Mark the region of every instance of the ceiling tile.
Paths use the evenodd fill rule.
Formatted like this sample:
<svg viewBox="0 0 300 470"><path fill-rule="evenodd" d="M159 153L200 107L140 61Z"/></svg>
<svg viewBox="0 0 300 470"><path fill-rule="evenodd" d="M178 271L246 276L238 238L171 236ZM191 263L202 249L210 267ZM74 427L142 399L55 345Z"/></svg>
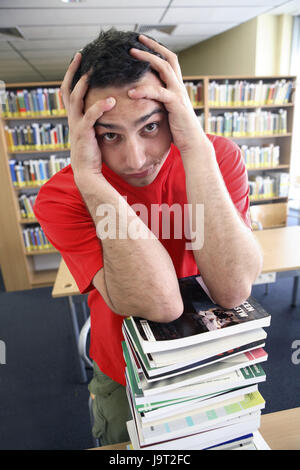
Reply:
<svg viewBox="0 0 300 470"><path fill-rule="evenodd" d="M212 36L219 34L233 27L237 26L237 23L208 23L210 24L202 23L195 24L179 24L176 28L174 32L175 36L194 35L198 35L200 34Z"/></svg>
<svg viewBox="0 0 300 470"><path fill-rule="evenodd" d="M142 23L146 21L150 23L155 23L159 21L164 12L164 8L137 8L99 9L88 8L84 9L61 9L58 14L56 9L4 9L0 10L0 27L26 26L32 25L35 17L40 26L53 25L64 25L103 24L134 23Z"/></svg>
<svg viewBox="0 0 300 470"><path fill-rule="evenodd" d="M71 25L53 26L55 25L40 27L42 26L24 26L20 27L20 30L26 39L66 39L81 38L87 42L92 40L96 38L101 30L107 31L113 25L101 25L92 23L94 24L84 25ZM119 30L134 30L135 24L133 23L129 23L127 24L115 24L114 27Z"/></svg>
<svg viewBox="0 0 300 470"><path fill-rule="evenodd" d="M211 8L170 8L167 12L162 21L163 24L189 23L202 22L205 18L205 23L211 23L215 22L226 23L226 22L230 23L234 22L239 23L244 22L266 11L267 7L247 7L241 8L237 7L217 8L209 7Z"/></svg>
<svg viewBox="0 0 300 470"><path fill-rule="evenodd" d="M32 40L24 41L16 40L11 42L15 48L19 51L24 52L34 50L39 50L44 51L51 50L55 50L59 52L61 50L78 50L84 47L88 41L80 39L73 40L69 39L64 40L62 39L52 39L51 41L47 40ZM1 53L1 46L0 51Z"/></svg>
<svg viewBox="0 0 300 470"><path fill-rule="evenodd" d="M164 7L168 5L170 0L107 0L87 0L77 4L68 4L64 3L60 0L39 0L1 0L0 7L15 8L28 8L47 9L51 8L60 9L75 9L98 8L98 9L105 8L130 8L143 7L147 8Z"/></svg>
<svg viewBox="0 0 300 470"><path fill-rule="evenodd" d="M236 6L240 7L255 6L265 6L269 7L275 6L281 3L280 0L173 0L171 6L174 7L183 7L187 8L192 7L231 7Z"/></svg>

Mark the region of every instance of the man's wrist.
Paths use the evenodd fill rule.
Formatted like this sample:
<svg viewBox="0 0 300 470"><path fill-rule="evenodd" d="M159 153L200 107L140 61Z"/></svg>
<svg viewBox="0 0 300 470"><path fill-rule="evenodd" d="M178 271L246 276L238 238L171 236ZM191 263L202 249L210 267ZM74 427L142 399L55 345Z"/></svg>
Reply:
<svg viewBox="0 0 300 470"><path fill-rule="evenodd" d="M82 196L90 194L94 192L93 190L95 187L99 187L99 185L105 185L109 184L102 173L94 174L96 173L82 172L81 170L80 174L75 172L74 173L74 180L76 185Z"/></svg>
<svg viewBox="0 0 300 470"><path fill-rule="evenodd" d="M179 149L180 151L184 166L187 165L196 159L197 162L207 162L208 159L212 159L215 155L215 151L213 145L207 137L203 130L200 132L191 139L188 145L181 149Z"/></svg>

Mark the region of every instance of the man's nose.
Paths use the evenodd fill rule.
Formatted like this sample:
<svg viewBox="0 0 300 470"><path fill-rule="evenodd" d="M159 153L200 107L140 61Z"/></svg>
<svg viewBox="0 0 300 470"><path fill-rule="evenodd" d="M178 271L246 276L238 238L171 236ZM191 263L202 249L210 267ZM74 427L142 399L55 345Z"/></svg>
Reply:
<svg viewBox="0 0 300 470"><path fill-rule="evenodd" d="M143 144L140 142L138 138L128 138L125 148L126 155L125 153L126 164L128 171L133 173L136 172L143 171L146 162L146 158L145 151Z"/></svg>

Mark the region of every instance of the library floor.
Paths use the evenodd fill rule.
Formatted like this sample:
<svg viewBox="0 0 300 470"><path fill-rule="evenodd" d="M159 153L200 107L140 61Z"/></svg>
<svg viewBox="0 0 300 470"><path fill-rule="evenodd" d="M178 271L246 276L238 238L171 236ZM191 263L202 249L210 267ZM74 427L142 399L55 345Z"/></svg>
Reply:
<svg viewBox="0 0 300 470"><path fill-rule="evenodd" d="M79 373L70 317L68 313L66 299L51 299L51 288L47 288L9 293L5 291L0 277L0 339L6 343L6 364L0 366L0 449L85 449L93 446L89 418L87 385L78 383ZM300 292L298 292L298 307L291 308L292 279L283 279L269 286L268 295L265 295L265 285L253 287L252 295L273 315L271 325L267 330L268 336L265 348L269 355L268 362L263 365L267 375L267 381L258 387L266 401L264 414L300 406L300 366L292 363L292 344L294 340L300 340ZM290 224L300 224L299 220L292 218Z"/></svg>

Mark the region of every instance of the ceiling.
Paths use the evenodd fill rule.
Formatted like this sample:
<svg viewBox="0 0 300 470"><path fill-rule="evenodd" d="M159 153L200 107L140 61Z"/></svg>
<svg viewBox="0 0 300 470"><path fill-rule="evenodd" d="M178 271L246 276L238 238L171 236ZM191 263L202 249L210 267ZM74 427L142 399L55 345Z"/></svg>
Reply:
<svg viewBox="0 0 300 470"><path fill-rule="evenodd" d="M112 26L122 30L144 31L164 44L174 52L178 52L204 40L228 30L261 14L280 14L285 13L293 15L300 14L300 0L119 0L86 0L81 3L64 3L60 0L0 0L0 79L7 83L34 81L62 80L67 67L75 52L97 37L100 29L108 29Z"/></svg>

